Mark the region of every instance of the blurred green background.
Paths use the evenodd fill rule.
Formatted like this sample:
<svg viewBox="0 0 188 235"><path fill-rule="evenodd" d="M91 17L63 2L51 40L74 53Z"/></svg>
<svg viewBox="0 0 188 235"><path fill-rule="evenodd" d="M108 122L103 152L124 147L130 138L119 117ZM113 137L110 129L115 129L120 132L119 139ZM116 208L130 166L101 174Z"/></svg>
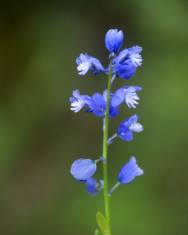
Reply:
<svg viewBox="0 0 188 235"><path fill-rule="evenodd" d="M38 1L37 3L12 1L6 4L2 1L0 13L0 147L0 234L5 235L35 235L47 234L62 235L91 235L96 227L95 214L98 210L103 210L103 204L102 195L94 198L86 194L84 186L74 181L69 172L70 166L73 160L80 156L90 156L94 158L100 155L102 146L101 120L88 114L80 113L76 115L70 112L68 99L74 89L78 88L82 92L91 94L95 91L101 92L106 86L106 81L102 76L95 77L88 75L86 79L79 79L76 71L75 58L83 51L101 59L104 65L107 65L108 52L104 47L104 36L107 30L113 27L121 29L126 33L126 47L136 44L143 46L144 64L135 77L127 83L141 85L143 89L140 105L136 111L139 115L146 131L136 137L134 142L124 143L118 140L110 148L110 166L111 184L115 183L115 178L120 168L132 154L137 156L139 163L145 172L144 176L139 178L132 184L120 188L113 194L112 203L112 216L114 235L188 235L188 165L187 150L188 128L187 90L188 84L188 2L184 0L161 0L155 1L149 0L83 1L61 1ZM111 122L111 135L119 122L135 111L122 108L120 116ZM120 79L116 81L117 88L128 82Z"/></svg>

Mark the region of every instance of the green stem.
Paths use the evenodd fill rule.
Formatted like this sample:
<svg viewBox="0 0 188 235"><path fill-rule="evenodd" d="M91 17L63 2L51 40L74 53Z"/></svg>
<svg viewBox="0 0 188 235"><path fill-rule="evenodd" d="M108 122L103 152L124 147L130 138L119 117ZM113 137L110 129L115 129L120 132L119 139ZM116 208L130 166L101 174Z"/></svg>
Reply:
<svg viewBox="0 0 188 235"><path fill-rule="evenodd" d="M102 156L104 157L103 166L104 184L104 202L105 212L105 216L107 220L109 227L110 234L108 235L111 235L111 230L110 211L110 198L108 192L109 191L108 184L108 144L108 137L109 123L109 119L110 101L111 84L112 72L112 67L110 64L110 70L108 78L107 88L108 94L107 92L106 109L105 116L103 122L103 152Z"/></svg>

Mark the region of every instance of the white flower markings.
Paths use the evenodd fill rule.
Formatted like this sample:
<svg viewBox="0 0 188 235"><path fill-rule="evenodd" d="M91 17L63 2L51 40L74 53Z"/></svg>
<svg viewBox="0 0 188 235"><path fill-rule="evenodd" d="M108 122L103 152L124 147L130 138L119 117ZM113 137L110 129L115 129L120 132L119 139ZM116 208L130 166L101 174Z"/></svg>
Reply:
<svg viewBox="0 0 188 235"><path fill-rule="evenodd" d="M90 70L92 71L92 73L96 75L97 74L101 72L103 72L105 71L104 68L99 60L94 57L91 56L85 53L86 54L81 53L79 57L78 56L76 60L77 66L77 68L78 74L83 76L84 75Z"/></svg>
<svg viewBox="0 0 188 235"><path fill-rule="evenodd" d="M138 102L140 99L137 93L138 92L142 90L143 89L139 86L126 86L124 87L119 89L113 94L112 99L112 106L116 107L120 105L121 103L125 102L126 105L130 108L137 108L135 107L139 104Z"/></svg>
<svg viewBox="0 0 188 235"><path fill-rule="evenodd" d="M129 108L136 108L136 105L138 105L138 100L140 100L140 99L136 92L141 90L141 87L135 87L131 86L126 89L124 89L125 95L124 97L125 101L125 102Z"/></svg>
<svg viewBox="0 0 188 235"><path fill-rule="evenodd" d="M85 105L86 104L86 100L87 96L85 95L80 95L80 92L78 90L74 90L72 94L72 98L71 96L70 99L71 105L70 110L76 113L80 111Z"/></svg>
<svg viewBox="0 0 188 235"><path fill-rule="evenodd" d="M86 61L87 62L84 62L80 64L77 66L77 70L79 75L85 75L90 69L92 65L90 62Z"/></svg>
<svg viewBox="0 0 188 235"><path fill-rule="evenodd" d="M138 46L134 46L131 48L129 48L129 54L130 52L129 58L136 67L138 67L142 65L142 61L143 61L142 57L140 53L142 52L142 47Z"/></svg>

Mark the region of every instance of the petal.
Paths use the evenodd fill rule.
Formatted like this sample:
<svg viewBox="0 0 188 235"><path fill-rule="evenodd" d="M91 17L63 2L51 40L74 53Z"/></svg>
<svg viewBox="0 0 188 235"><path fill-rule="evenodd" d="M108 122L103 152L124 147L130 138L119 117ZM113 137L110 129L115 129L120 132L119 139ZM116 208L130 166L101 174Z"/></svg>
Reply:
<svg viewBox="0 0 188 235"><path fill-rule="evenodd" d="M136 122L137 122L139 118L137 114L133 115L129 118L129 125L131 125Z"/></svg>
<svg viewBox="0 0 188 235"><path fill-rule="evenodd" d="M122 132L117 135L123 140L129 142L133 140L133 135L132 131L125 131L127 132Z"/></svg>
<svg viewBox="0 0 188 235"><path fill-rule="evenodd" d="M129 127L129 126L136 122L137 122L138 118L138 115L134 114L136 115L133 115L130 117L121 122L118 128L121 128L119 129L124 128L125 130L126 131Z"/></svg>
<svg viewBox="0 0 188 235"><path fill-rule="evenodd" d="M133 63L129 61L128 63L124 64L118 64L113 67L114 72L115 72L117 77L119 77L123 79L130 79L136 72L136 67Z"/></svg>
<svg viewBox="0 0 188 235"><path fill-rule="evenodd" d="M90 178L85 182L86 184L86 189L88 193L95 196L97 194L103 189L104 185L104 181L102 180L99 181L99 184L96 179L92 178Z"/></svg>
<svg viewBox="0 0 188 235"><path fill-rule="evenodd" d="M119 106L124 100L125 93L123 88L118 89L112 96L111 99L111 105L115 107Z"/></svg>
<svg viewBox="0 0 188 235"><path fill-rule="evenodd" d="M142 51L142 47L141 47L137 45L135 46L134 46L128 49L130 54L134 54L133 53L135 54L143 52Z"/></svg>
<svg viewBox="0 0 188 235"><path fill-rule="evenodd" d="M118 63L122 63L128 55L129 51L128 49L123 49L125 50L122 50L119 54L113 61L113 63L118 64Z"/></svg>
<svg viewBox="0 0 188 235"><path fill-rule="evenodd" d="M101 94L97 93L96 93L92 96L93 102L92 106L92 111L95 115L99 117L104 116L106 107L106 104L104 98Z"/></svg>
<svg viewBox="0 0 188 235"><path fill-rule="evenodd" d="M119 108L117 107L110 106L110 108L109 112L110 118L112 118L116 117L119 113Z"/></svg>
<svg viewBox="0 0 188 235"><path fill-rule="evenodd" d="M129 51L129 58L136 67L141 66L142 64L142 59L143 61L141 54L140 54L142 50L142 47L136 46L134 46L128 49Z"/></svg>
<svg viewBox="0 0 188 235"><path fill-rule="evenodd" d="M77 67L78 74L80 75L84 75L88 72L91 67L91 63L87 61L87 62L80 63Z"/></svg>
<svg viewBox="0 0 188 235"><path fill-rule="evenodd" d="M75 101L71 103L71 107L70 110L76 112L76 113L80 111L83 107L85 104L84 102L80 101Z"/></svg>
<svg viewBox="0 0 188 235"><path fill-rule="evenodd" d="M80 93L78 89L77 90L73 90L73 91L72 95L76 98L79 98L80 97Z"/></svg>
<svg viewBox="0 0 188 235"><path fill-rule="evenodd" d="M91 67L92 72L96 75L97 74L101 72L104 72L105 70L100 61L97 59L93 57L90 57L90 62L92 66Z"/></svg>
<svg viewBox="0 0 188 235"><path fill-rule="evenodd" d="M98 184L96 179L92 178L89 178L86 182L86 189L88 193L92 195L96 195L97 193L97 188Z"/></svg>
<svg viewBox="0 0 188 235"><path fill-rule="evenodd" d="M138 133L143 131L143 127L140 123L136 122L137 123L133 123L129 128L129 130L134 131L132 132L137 132Z"/></svg>
<svg viewBox="0 0 188 235"><path fill-rule="evenodd" d="M79 90L74 90L72 95L74 96L70 97L71 107L70 109L75 112L79 112L86 104L86 99L88 99L87 97L89 96L85 95L80 95L80 94Z"/></svg>
<svg viewBox="0 0 188 235"><path fill-rule="evenodd" d="M84 181L85 180L89 179L92 175L93 176L96 171L97 167L95 161L94 161L90 159L81 159L83 158L79 159L73 162L72 166L71 167L71 173L75 179Z"/></svg>

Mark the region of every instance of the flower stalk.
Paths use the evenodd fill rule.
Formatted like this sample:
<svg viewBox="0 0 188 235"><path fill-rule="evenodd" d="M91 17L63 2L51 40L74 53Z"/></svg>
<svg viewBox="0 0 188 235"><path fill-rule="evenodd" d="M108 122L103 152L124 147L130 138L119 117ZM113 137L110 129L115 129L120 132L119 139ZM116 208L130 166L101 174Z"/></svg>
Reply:
<svg viewBox="0 0 188 235"><path fill-rule="evenodd" d="M104 186L103 195L104 199L105 215L106 219L108 223L110 234L108 235L111 235L111 229L110 210L110 199L109 195L108 178L108 140L109 124L109 120L110 102L111 85L112 71L112 67L110 63L110 68L107 85L107 91L106 106L106 110L104 119L103 124L103 151L102 156L104 157L105 161L103 161L103 174Z"/></svg>

